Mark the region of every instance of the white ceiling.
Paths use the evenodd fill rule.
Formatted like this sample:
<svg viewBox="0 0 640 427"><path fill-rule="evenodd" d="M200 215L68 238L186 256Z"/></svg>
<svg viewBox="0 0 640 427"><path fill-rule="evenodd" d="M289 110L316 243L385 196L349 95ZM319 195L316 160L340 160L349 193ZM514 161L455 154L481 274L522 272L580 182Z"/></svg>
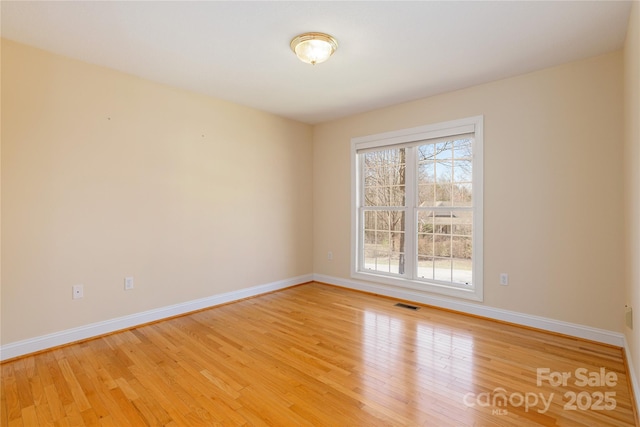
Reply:
<svg viewBox="0 0 640 427"><path fill-rule="evenodd" d="M87 1L61 2L1 1L2 37L145 78L249 106L303 122L312 124L436 94L454 90L620 49L625 37L631 2L603 1L514 1L508 2L402 1L207 1ZM330 61L314 66L300 62L290 50L289 43L294 36L307 31L327 32L338 40L339 48Z"/></svg>

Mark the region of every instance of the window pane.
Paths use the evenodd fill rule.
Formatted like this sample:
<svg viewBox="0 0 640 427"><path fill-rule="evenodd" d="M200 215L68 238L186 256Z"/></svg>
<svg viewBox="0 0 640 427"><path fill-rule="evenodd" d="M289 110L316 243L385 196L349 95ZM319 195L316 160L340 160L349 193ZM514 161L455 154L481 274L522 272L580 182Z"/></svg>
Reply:
<svg viewBox="0 0 640 427"><path fill-rule="evenodd" d="M419 206L427 207L428 206L434 206L436 198L436 187L435 183L431 183L424 185L420 185L418 189Z"/></svg>
<svg viewBox="0 0 640 427"><path fill-rule="evenodd" d="M457 206L472 207L472 160L471 153L472 139L461 139L425 145L418 147L418 205L423 207L430 206Z"/></svg>
<svg viewBox="0 0 640 427"><path fill-rule="evenodd" d="M448 235L452 233L452 220L456 217L454 213L450 211L431 211L430 215L431 215L433 219L434 229L434 233L439 234L443 234Z"/></svg>
<svg viewBox="0 0 640 427"><path fill-rule="evenodd" d="M434 206L436 199L436 188L435 169L436 165L435 158L435 144L429 144L418 147L418 169L417 173L418 187L418 206Z"/></svg>
<svg viewBox="0 0 640 427"><path fill-rule="evenodd" d="M379 230L387 230L389 226L390 221L389 218L389 211L377 211L375 212L376 218L376 229Z"/></svg>
<svg viewBox="0 0 640 427"><path fill-rule="evenodd" d="M370 249L373 249L376 242L375 231L371 231L367 230L364 235L364 244L370 246Z"/></svg>
<svg viewBox="0 0 640 427"><path fill-rule="evenodd" d="M393 232L390 234L391 238L391 251L394 252L404 252L404 247L405 237L404 233L400 232Z"/></svg>
<svg viewBox="0 0 640 427"><path fill-rule="evenodd" d="M453 168L453 161L450 159L444 159L442 160L438 160L435 165L435 173L437 182L442 183L448 183L452 182L453 171L452 166Z"/></svg>
<svg viewBox="0 0 640 427"><path fill-rule="evenodd" d="M418 158L419 162L427 161L433 161L435 157L435 145L433 144L427 144L418 147Z"/></svg>
<svg viewBox="0 0 640 427"><path fill-rule="evenodd" d="M436 163L436 196L435 205L438 206L444 205L445 206L450 206L452 199L452 163L449 161L441 161Z"/></svg>
<svg viewBox="0 0 640 427"><path fill-rule="evenodd" d="M455 160L453 164L454 168L454 174L453 176L454 182L472 182L472 162L469 158L469 160Z"/></svg>
<svg viewBox="0 0 640 427"><path fill-rule="evenodd" d="M453 141L445 141L435 144L435 158L440 160L445 159L453 159Z"/></svg>
<svg viewBox="0 0 640 427"><path fill-rule="evenodd" d="M386 231L377 231L375 234L375 243L380 251L385 252L383 253L388 253L389 251L388 244L389 246L388 232Z"/></svg>
<svg viewBox="0 0 640 427"><path fill-rule="evenodd" d="M452 260L450 259L435 258L434 263L434 278L435 280L451 282L452 280Z"/></svg>
<svg viewBox="0 0 640 427"><path fill-rule="evenodd" d="M442 257L451 257L451 236L437 235L434 238L434 255Z"/></svg>
<svg viewBox="0 0 640 427"><path fill-rule="evenodd" d="M405 215L404 211L392 211L389 215L390 225L389 229L395 231L405 231Z"/></svg>
<svg viewBox="0 0 640 427"><path fill-rule="evenodd" d="M375 230L376 228L377 213L374 211L365 211L364 214L364 229L367 230Z"/></svg>
<svg viewBox="0 0 640 427"><path fill-rule="evenodd" d="M470 237L466 237L452 236L452 257L456 258L465 259L471 259L472 252L472 248L471 244L472 240Z"/></svg>
<svg viewBox="0 0 640 427"><path fill-rule="evenodd" d="M390 187L390 202L389 206L405 206L405 185L398 185Z"/></svg>
<svg viewBox="0 0 640 427"><path fill-rule="evenodd" d="M434 252L434 242L432 234L418 234L418 256L433 256Z"/></svg>
<svg viewBox="0 0 640 427"><path fill-rule="evenodd" d="M473 139L469 138L456 140L453 143L454 154L454 158L459 159L465 158L470 160L472 157L472 140Z"/></svg>
<svg viewBox="0 0 640 427"><path fill-rule="evenodd" d="M437 184L436 189L435 201L434 206L452 206L452 188L451 184L447 182L448 183L441 183Z"/></svg>
<svg viewBox="0 0 640 427"><path fill-rule="evenodd" d="M417 278L428 280L432 279L470 286L472 278L472 211L460 210L453 211L431 210L419 210L417 220Z"/></svg>
<svg viewBox="0 0 640 427"><path fill-rule="evenodd" d="M452 234L456 235L465 236L472 236L472 221L473 215L471 211L456 211L452 220Z"/></svg>
<svg viewBox="0 0 640 427"><path fill-rule="evenodd" d="M426 279L434 279L434 261L433 257L419 256L418 259L418 269L417 273L419 278Z"/></svg>
<svg viewBox="0 0 640 427"><path fill-rule="evenodd" d="M390 188L386 186L378 186L377 189L377 206L390 206L390 197L391 191L390 193Z"/></svg>
<svg viewBox="0 0 640 427"><path fill-rule="evenodd" d="M405 256L405 211L388 210L383 211L377 210L364 211L364 220L365 224L364 235L364 269L387 273L398 274L404 274Z"/></svg>
<svg viewBox="0 0 640 427"><path fill-rule="evenodd" d="M365 187L364 190L364 205L367 206L377 206L379 205L378 200L378 192L377 187Z"/></svg>
<svg viewBox="0 0 640 427"><path fill-rule="evenodd" d="M364 269L371 270L376 270L376 262L375 245L369 245L365 244L364 249Z"/></svg>
<svg viewBox="0 0 640 427"><path fill-rule="evenodd" d="M406 166L405 161L406 155L405 148L398 148L368 152L363 155L363 180L364 186L363 190L365 206L404 206L405 202L405 180Z"/></svg>
<svg viewBox="0 0 640 427"><path fill-rule="evenodd" d="M419 163L418 176L419 183L423 184L426 183L433 183L435 175L435 161L424 161Z"/></svg>
<svg viewBox="0 0 640 427"><path fill-rule="evenodd" d="M472 261L469 257L469 259L453 259L453 273L452 282L467 285L472 285Z"/></svg>
<svg viewBox="0 0 640 427"><path fill-rule="evenodd" d="M472 159L466 160L455 160L453 165L452 200L452 204L455 206L472 206Z"/></svg>
<svg viewBox="0 0 640 427"><path fill-rule="evenodd" d="M453 187L453 198L452 205L459 207L472 207L472 183L456 183Z"/></svg>
<svg viewBox="0 0 640 427"><path fill-rule="evenodd" d="M397 274L404 274L405 260L404 253L392 252L390 259L389 272Z"/></svg>

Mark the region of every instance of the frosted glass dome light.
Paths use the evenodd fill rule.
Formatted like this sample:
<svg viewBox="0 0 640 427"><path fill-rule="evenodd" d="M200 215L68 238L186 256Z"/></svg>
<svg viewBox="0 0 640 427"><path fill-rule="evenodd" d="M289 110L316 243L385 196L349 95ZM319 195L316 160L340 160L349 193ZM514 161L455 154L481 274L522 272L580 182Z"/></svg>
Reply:
<svg viewBox="0 0 640 427"><path fill-rule="evenodd" d="M332 36L322 33L312 32L299 35L292 40L290 44L291 48L300 60L313 65L321 63L325 61L334 53L337 48L337 42Z"/></svg>

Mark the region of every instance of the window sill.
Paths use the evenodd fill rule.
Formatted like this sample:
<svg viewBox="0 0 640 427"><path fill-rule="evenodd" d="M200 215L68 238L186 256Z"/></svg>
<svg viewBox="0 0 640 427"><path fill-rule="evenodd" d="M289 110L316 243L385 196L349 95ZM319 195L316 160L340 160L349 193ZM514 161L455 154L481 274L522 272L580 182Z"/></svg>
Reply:
<svg viewBox="0 0 640 427"><path fill-rule="evenodd" d="M413 291L419 291L428 294L435 294L475 301L482 302L483 298L482 286L476 285L467 289L460 287L420 281L373 273L356 271L351 274L351 278L372 282L379 283Z"/></svg>

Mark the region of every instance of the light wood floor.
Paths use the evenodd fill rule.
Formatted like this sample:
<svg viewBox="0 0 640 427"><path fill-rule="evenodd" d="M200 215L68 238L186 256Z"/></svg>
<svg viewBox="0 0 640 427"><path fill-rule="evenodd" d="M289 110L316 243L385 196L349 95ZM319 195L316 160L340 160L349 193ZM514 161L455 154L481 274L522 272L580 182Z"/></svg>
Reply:
<svg viewBox="0 0 640 427"><path fill-rule="evenodd" d="M393 306L397 301L316 283L304 285L7 362L2 365L1 426L142 426L147 425L170 426L263 426L468 426L635 426L629 386L621 349L521 328L426 307L414 311ZM610 385L576 386L576 370L583 368L587 374L604 371ZM571 373L566 385L537 384L537 369ZM575 394L575 411L568 408ZM541 399L552 400L548 409Z"/></svg>

